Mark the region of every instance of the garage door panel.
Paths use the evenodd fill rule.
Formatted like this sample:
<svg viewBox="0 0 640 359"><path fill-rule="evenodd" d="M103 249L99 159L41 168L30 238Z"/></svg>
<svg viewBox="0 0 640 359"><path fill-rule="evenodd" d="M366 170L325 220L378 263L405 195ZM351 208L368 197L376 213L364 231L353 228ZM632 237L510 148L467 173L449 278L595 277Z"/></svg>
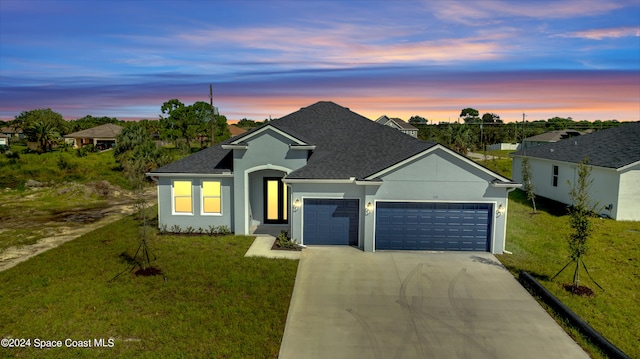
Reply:
<svg viewBox="0 0 640 359"><path fill-rule="evenodd" d="M376 249L447 250L489 251L489 246L492 204L457 203L397 202L378 202L376 212Z"/></svg>
<svg viewBox="0 0 640 359"><path fill-rule="evenodd" d="M319 244L330 245L357 245L358 241L359 217L359 201L356 199L305 199L303 211L303 236L304 244L311 245Z"/></svg>

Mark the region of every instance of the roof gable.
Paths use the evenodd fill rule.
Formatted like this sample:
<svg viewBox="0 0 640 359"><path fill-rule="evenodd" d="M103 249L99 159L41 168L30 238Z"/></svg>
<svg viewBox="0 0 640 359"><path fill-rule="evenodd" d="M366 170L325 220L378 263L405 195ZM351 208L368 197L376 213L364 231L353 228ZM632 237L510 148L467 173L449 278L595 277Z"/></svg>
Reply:
<svg viewBox="0 0 640 359"><path fill-rule="evenodd" d="M588 156L590 165L609 168L621 168L640 161L640 122L635 122L581 136L565 139L554 143L544 144L512 153L512 156L524 156L573 163L578 163Z"/></svg>
<svg viewBox="0 0 640 359"><path fill-rule="evenodd" d="M430 155L437 151L442 151L452 157L478 171L478 173L482 173L487 176L502 182L506 182L511 183L511 180L496 173L472 160L464 156L460 155L446 147L440 144L434 145L436 146L431 147L424 151L402 161L381 171L368 176L366 179L372 179L384 176L385 175L420 159Z"/></svg>
<svg viewBox="0 0 640 359"><path fill-rule="evenodd" d="M280 135L293 142L292 144L299 145L307 145L308 143L299 139L292 135L278 128L271 125L271 123L269 123L239 136L233 138L233 140L229 143L236 145L248 142L253 138L260 135L265 132L272 131Z"/></svg>

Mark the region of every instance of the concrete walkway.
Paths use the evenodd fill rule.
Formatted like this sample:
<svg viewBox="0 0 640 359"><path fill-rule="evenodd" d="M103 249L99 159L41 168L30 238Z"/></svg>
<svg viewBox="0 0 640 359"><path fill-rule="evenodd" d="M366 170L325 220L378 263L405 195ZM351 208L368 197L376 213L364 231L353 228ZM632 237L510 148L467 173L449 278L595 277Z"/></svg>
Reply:
<svg viewBox="0 0 640 359"><path fill-rule="evenodd" d="M253 257L276 258L294 259L295 260L300 259L302 251L276 250L271 250L273 243L274 245L275 237L267 234L256 234L256 238L252 244L245 254L245 257Z"/></svg>
<svg viewBox="0 0 640 359"><path fill-rule="evenodd" d="M452 253L381 251L374 253L366 253L351 247L326 247L312 246L302 252L280 352L280 359L299 358L534 358L589 358L586 354L520 285L506 269L489 253Z"/></svg>

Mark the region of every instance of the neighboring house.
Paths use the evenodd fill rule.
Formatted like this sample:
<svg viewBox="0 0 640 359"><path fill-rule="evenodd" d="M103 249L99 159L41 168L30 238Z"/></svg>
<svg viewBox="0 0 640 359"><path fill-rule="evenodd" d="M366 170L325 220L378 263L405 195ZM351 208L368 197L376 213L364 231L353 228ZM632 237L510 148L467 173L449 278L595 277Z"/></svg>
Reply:
<svg viewBox="0 0 640 359"><path fill-rule="evenodd" d="M238 125L230 124L232 125L228 125L228 128L232 137L234 137L242 134L246 132L247 132L247 130L243 128L236 126Z"/></svg>
<svg viewBox="0 0 640 359"><path fill-rule="evenodd" d="M101 149L107 149L115 147L116 142L116 138L122 130L122 127L114 124L105 124L88 129L68 134L64 136L65 140L68 143L73 144L73 148L79 148L89 144L92 144Z"/></svg>
<svg viewBox="0 0 640 359"><path fill-rule="evenodd" d="M0 146L9 146L9 137L7 135L0 133Z"/></svg>
<svg viewBox="0 0 640 359"><path fill-rule="evenodd" d="M514 180L522 181L522 159L527 156L531 167L532 181L536 195L552 199L567 204L571 204L569 183L574 184L577 180L577 164L587 156L592 167L591 176L590 198L599 204L597 209L600 214L619 220L640 220L640 121L568 139L519 151L511 154L513 158L512 171Z"/></svg>
<svg viewBox="0 0 640 359"><path fill-rule="evenodd" d="M398 130L415 138L417 138L418 134L418 129L410 124L398 118L390 118L385 115L378 117L378 119L374 122L394 128Z"/></svg>
<svg viewBox="0 0 640 359"><path fill-rule="evenodd" d="M6 138L15 138L20 139L24 138L24 134L22 129L15 129L11 127L7 126L3 127L0 127L0 135L6 135Z"/></svg>
<svg viewBox="0 0 640 359"><path fill-rule="evenodd" d="M429 250L464 250L502 253L505 247L506 214L509 190L521 186L437 143L420 141L386 126L381 126L366 118L332 102L318 102L286 116L148 173L157 182L159 225L163 228L201 228L206 230L210 226L227 226L237 234L252 234L257 229L284 226L295 240L304 245L330 244L355 246L365 251L386 249Z"/></svg>
<svg viewBox="0 0 640 359"><path fill-rule="evenodd" d="M494 144L487 146L488 150L518 150L521 148L521 144L517 143L497 143L499 144Z"/></svg>
<svg viewBox="0 0 640 359"><path fill-rule="evenodd" d="M544 144L556 142L565 139L574 137L579 136L585 133L580 131L574 130L557 130L548 132L538 135L527 138L523 140L523 148L529 148Z"/></svg>

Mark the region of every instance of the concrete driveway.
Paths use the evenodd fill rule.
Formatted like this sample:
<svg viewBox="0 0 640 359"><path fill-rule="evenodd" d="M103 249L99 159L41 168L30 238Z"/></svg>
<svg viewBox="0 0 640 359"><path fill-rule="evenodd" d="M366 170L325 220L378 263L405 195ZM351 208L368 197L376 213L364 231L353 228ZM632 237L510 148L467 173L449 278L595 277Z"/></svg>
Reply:
<svg viewBox="0 0 640 359"><path fill-rule="evenodd" d="M588 358L587 354L570 338L490 253L442 253L386 251L366 253L354 248L316 246L303 250L280 352L280 359L297 358L555 358Z"/></svg>

